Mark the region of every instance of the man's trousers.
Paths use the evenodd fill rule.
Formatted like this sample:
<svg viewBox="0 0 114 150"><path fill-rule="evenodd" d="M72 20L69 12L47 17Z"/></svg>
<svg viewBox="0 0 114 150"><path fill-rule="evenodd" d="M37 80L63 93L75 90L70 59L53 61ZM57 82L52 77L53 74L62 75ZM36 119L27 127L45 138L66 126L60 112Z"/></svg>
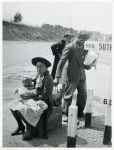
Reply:
<svg viewBox="0 0 114 150"><path fill-rule="evenodd" d="M77 79L76 81L72 82L70 82L68 81L66 86L64 98L63 109L63 113L67 115L68 117L68 109L72 102L73 93L74 93L77 88L78 93L77 96L77 101L76 105L78 106L78 114L83 112L84 109L86 104L87 95L86 82L86 78L81 78L83 79Z"/></svg>

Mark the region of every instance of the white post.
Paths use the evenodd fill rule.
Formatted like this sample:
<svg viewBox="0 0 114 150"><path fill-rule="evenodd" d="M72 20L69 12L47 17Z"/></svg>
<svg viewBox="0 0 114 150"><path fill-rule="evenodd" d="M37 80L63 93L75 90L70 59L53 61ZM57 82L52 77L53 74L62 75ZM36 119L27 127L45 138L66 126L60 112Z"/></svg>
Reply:
<svg viewBox="0 0 114 150"><path fill-rule="evenodd" d="M73 105L72 104L69 108L68 121L68 127L67 142L67 147L76 147L76 141L77 127L77 117L78 107Z"/></svg>
<svg viewBox="0 0 114 150"><path fill-rule="evenodd" d="M88 89L87 93L87 97L86 108L86 114L85 123L85 127L90 127L91 125L91 120L92 112L93 98L93 89Z"/></svg>
<svg viewBox="0 0 114 150"><path fill-rule="evenodd" d="M107 104L107 108L105 120L105 127L104 131L103 144L106 145L111 144L111 131L112 131L111 127L112 129L111 124L111 105Z"/></svg>
<svg viewBox="0 0 114 150"><path fill-rule="evenodd" d="M111 90L112 92L111 86L111 82L112 84L111 79L111 68L110 71L110 76L109 80L110 78L109 85L108 100L106 98L105 100L104 98L104 104L106 104L107 104L107 108L106 112L105 121L105 127L104 131L103 144L106 145L110 144L111 145L112 130L112 126L111 119L112 114L111 110L112 112L111 108L112 109L111 105L112 107L111 94ZM106 101L107 100L107 102L107 103L106 102Z"/></svg>

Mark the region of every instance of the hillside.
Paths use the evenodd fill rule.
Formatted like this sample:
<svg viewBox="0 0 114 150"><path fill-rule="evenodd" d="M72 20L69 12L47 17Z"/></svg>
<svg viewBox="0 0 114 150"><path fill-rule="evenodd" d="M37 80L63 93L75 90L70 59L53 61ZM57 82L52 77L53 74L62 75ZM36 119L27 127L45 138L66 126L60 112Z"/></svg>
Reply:
<svg viewBox="0 0 114 150"><path fill-rule="evenodd" d="M75 35L78 31L71 28L72 29L61 27L63 26L55 25L44 24L40 27L37 27L29 26L22 24L15 24L7 21L3 21L2 23L3 27L3 40L12 41L17 41L22 40L27 41L31 40L32 41L58 41L62 39L64 35L68 30ZM112 35L105 35L99 32L92 31L92 35L90 40L93 41L103 41L105 39L106 42L111 42L112 40Z"/></svg>

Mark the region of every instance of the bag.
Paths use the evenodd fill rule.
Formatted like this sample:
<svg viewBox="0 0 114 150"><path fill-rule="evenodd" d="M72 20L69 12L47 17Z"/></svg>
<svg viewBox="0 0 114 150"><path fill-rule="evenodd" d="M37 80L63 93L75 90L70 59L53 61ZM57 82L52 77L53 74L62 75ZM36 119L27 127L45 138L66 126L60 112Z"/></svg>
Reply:
<svg viewBox="0 0 114 150"><path fill-rule="evenodd" d="M61 88L59 92L58 87L54 87L52 92L53 106L56 106L57 107L61 105L62 103L62 92Z"/></svg>
<svg viewBox="0 0 114 150"><path fill-rule="evenodd" d="M92 68L92 66L96 67L96 64L98 60L99 54L94 52L95 51L88 51L88 52L85 57L84 64L85 65L91 66Z"/></svg>

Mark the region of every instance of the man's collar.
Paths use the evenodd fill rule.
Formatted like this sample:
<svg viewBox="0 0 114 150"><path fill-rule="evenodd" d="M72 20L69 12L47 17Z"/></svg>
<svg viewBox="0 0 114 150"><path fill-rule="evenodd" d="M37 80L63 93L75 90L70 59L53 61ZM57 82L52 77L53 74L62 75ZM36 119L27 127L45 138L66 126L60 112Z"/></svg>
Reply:
<svg viewBox="0 0 114 150"><path fill-rule="evenodd" d="M80 46L76 43L78 42L73 42L73 46L76 48L77 46L77 48L81 48L85 46L84 45Z"/></svg>
<svg viewBox="0 0 114 150"><path fill-rule="evenodd" d="M38 76L46 78L49 74L49 71L47 69L45 73L43 76L38 75L36 78L40 77Z"/></svg>
<svg viewBox="0 0 114 150"><path fill-rule="evenodd" d="M80 46L77 44L77 41L76 44L78 48L80 48L84 47L84 45Z"/></svg>

